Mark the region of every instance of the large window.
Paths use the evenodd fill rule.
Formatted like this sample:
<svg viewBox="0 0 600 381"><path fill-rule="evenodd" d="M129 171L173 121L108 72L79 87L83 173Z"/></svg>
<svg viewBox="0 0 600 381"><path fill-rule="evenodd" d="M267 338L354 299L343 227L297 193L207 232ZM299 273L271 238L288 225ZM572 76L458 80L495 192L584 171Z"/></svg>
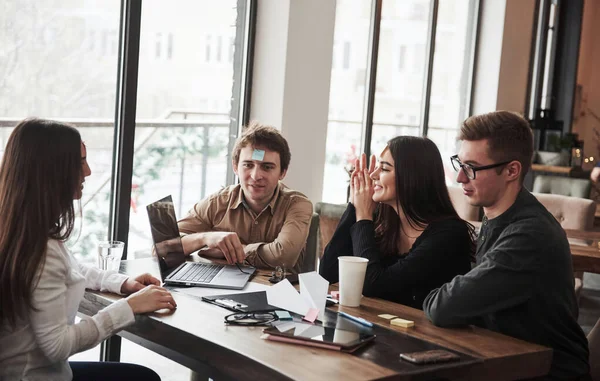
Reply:
<svg viewBox="0 0 600 381"><path fill-rule="evenodd" d="M142 9L138 71L135 137L129 214L130 218L127 251L131 257L149 255L151 242L144 205L168 194L172 194L180 217L196 202L230 182L228 149L239 128L242 72L248 1L236 0L211 1L187 0L175 2L144 2ZM25 117L34 116L61 120L77 126L86 144L92 175L87 178L82 199L83 219L68 244L81 261L94 262L97 242L115 236L109 231L111 208L116 107L132 113L131 104L117 104L117 86L120 52L120 0L110 0L98 2L60 0L51 2L24 0L4 2L0 14L0 138L2 151L14 126ZM114 219L124 218L124 213L113 212Z"/></svg>
<svg viewBox="0 0 600 381"><path fill-rule="evenodd" d="M436 143L442 154L446 168L453 181L456 174L451 167L448 157L456 153L456 133L461 123L469 114L471 87L474 36L476 24L475 20L476 2L472 0L439 1L435 42L435 53L432 71L428 126L427 127L427 136Z"/></svg>
<svg viewBox="0 0 600 381"><path fill-rule="evenodd" d="M334 60L331 83L327 149L323 196L324 202L346 202L348 180L347 169L354 157L365 150L378 155L389 139L399 135L427 136L436 143L445 159L455 151L455 137L460 122L468 115L472 70L474 34L476 29L478 0L410 0L399 2L390 2L378 0L359 2L338 0L336 14ZM343 42L355 46L349 71L343 71L339 49ZM452 181L454 175L448 171L448 182ZM377 70L367 69L369 61Z"/></svg>
<svg viewBox="0 0 600 381"><path fill-rule="evenodd" d="M337 0L337 4L334 37L334 46L331 79L328 131L326 146L326 156L323 201L335 201L338 195L344 202L346 197L348 176L346 172L361 149L361 140L367 64L367 57L369 42L369 30L370 0Z"/></svg>
<svg viewBox="0 0 600 381"><path fill-rule="evenodd" d="M113 144L118 54L118 37L120 4L118 0L108 0L99 2L79 1L52 1L21 0L3 2L0 15L0 146L4 151L7 139L16 124L24 118L32 116L56 119L71 123L77 126L87 146L88 159L93 175L87 178L81 202L84 210L83 219L76 224L83 228L75 232L68 244L81 261L95 261L96 243L107 236L109 203L106 184L110 182Z"/></svg>
<svg viewBox="0 0 600 381"><path fill-rule="evenodd" d="M172 194L180 217L196 201L233 181L228 157L231 146L247 116L244 99L247 92L248 52L252 46L253 0L184 0L171 2L120 0L89 1L85 0L7 0L0 5L0 155L13 128L23 118L33 116L60 120L77 126L86 144L92 175L86 179L82 200L83 221L77 221L78 229L67 244L81 261L95 262L98 241L108 239L124 240L129 258L149 255L151 250L150 231L144 205L168 194ZM115 361L119 359L120 340L114 336L102 351L102 359Z"/></svg>
<svg viewBox="0 0 600 381"><path fill-rule="evenodd" d="M133 162L132 194L129 230L129 256L141 257L150 255L151 236L144 206L169 194L173 196L177 217L182 217L195 203L227 184L227 173L231 165L227 155L230 139L230 116L233 94L236 41L242 36L236 36L239 13L236 0L211 1L186 0L174 2L144 2L142 8L135 142L135 152Z"/></svg>
<svg viewBox="0 0 600 381"><path fill-rule="evenodd" d="M377 74L374 97L374 105L371 147L371 152L378 155L390 137L400 135L420 135L419 124L421 117L423 86L426 73L426 56L429 0L413 0L400 2L383 2L382 5L377 63Z"/></svg>

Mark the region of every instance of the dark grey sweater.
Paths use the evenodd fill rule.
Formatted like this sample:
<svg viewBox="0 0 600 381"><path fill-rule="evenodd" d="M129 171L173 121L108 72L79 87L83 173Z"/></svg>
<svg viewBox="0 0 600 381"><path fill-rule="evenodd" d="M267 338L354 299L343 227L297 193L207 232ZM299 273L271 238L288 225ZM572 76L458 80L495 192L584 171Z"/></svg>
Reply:
<svg viewBox="0 0 600 381"><path fill-rule="evenodd" d="M429 319L437 326L452 326L473 324L530 342L553 348L553 361L547 379L556 380L570 380L589 372L587 340L575 317L578 308L574 291L574 282L570 249L564 230L552 215L527 190L522 189L513 205L501 215L491 220L484 218L478 240L477 251L477 266L464 276L458 276L448 283L430 293L424 301L423 308Z"/></svg>

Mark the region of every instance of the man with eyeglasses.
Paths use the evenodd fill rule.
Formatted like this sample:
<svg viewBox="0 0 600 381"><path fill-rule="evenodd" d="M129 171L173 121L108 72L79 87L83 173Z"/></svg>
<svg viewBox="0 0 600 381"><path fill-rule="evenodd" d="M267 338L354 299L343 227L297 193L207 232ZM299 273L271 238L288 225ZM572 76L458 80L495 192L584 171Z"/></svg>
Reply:
<svg viewBox="0 0 600 381"><path fill-rule="evenodd" d="M450 326L473 324L527 341L553 348L553 357L550 372L544 379L559 380L589 380L588 347L586 338L576 319L578 307L574 291L574 282L570 249L564 230L556 220L523 185L523 180L531 165L533 153L533 137L528 122L517 114L505 111L499 111L468 118L462 125L459 137L461 144L460 153L451 158L452 165L458 173L457 178L470 204L483 207L484 216L477 242L476 265L469 273L456 277L450 282L431 292L425 300L423 306L424 312L435 325Z"/></svg>

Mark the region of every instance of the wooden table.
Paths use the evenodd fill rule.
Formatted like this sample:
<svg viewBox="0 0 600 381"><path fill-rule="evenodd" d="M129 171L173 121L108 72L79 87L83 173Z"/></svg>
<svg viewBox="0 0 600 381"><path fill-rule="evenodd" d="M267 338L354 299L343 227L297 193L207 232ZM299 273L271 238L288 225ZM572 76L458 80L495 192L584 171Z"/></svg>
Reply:
<svg viewBox="0 0 600 381"><path fill-rule="evenodd" d="M574 230L564 229L570 242L570 246L572 257L574 271L596 273L600 274L600 232Z"/></svg>
<svg viewBox="0 0 600 381"><path fill-rule="evenodd" d="M426 318L422 311L398 304L373 298L364 298L359 308L339 307L339 309L364 318L402 334L442 346L481 360L468 366L444 369L423 374L416 365L412 371L397 372L365 356L344 353L311 347L271 342L260 339L262 327L237 327L223 325L223 317L230 312L205 303L187 295L174 292L178 308L174 313L142 315L136 316L136 323L122 331L119 335L175 361L197 372L222 379L341 379L354 380L377 379L429 379L435 377L466 380L506 380L535 377L547 374L551 361L551 349L526 342L476 327L446 329L433 326ZM87 291L79 309L80 313L92 315L119 297L111 294ZM123 261L122 271L132 275L147 271L157 275L158 270L151 259ZM378 317L382 313L389 313L415 322L415 327L406 329L389 325L389 322ZM267 278L261 275L253 277L254 282L265 283ZM377 340L371 345L377 345Z"/></svg>

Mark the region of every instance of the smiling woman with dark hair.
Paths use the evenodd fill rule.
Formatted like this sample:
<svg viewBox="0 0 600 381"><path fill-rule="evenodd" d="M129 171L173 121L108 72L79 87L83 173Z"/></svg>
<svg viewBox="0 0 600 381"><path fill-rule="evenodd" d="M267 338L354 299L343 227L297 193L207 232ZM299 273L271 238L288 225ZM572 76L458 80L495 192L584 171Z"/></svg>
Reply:
<svg viewBox="0 0 600 381"><path fill-rule="evenodd" d="M369 259L363 290L364 295L382 298L421 309L423 301L430 291L449 281L455 276L469 271L474 249L473 228L459 217L451 203L446 184L441 156L435 144L427 138L400 136L389 141L375 168L375 156L371 158L370 168L366 169L366 158L364 154L356 163L351 182L351 200L330 242L325 249L320 268L320 274L332 283L338 282L338 256L353 255Z"/></svg>

